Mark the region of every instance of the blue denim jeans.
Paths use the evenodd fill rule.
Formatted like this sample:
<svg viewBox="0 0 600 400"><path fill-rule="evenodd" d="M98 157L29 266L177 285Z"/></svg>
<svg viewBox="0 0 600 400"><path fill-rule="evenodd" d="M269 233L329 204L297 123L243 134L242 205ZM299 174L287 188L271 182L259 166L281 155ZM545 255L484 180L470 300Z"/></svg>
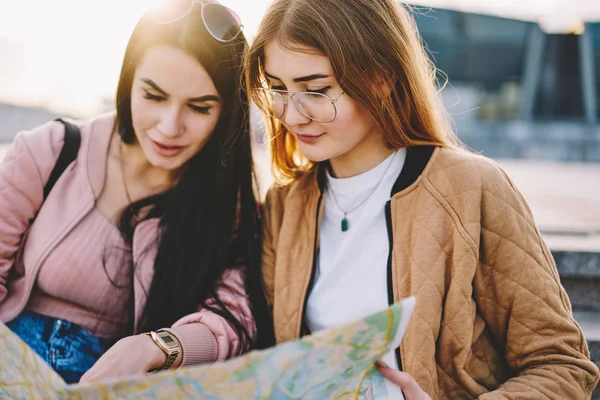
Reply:
<svg viewBox="0 0 600 400"><path fill-rule="evenodd" d="M66 321L38 314L30 311L25 310L6 325L16 334L59 374L67 383L76 383L87 370L91 368L110 345L109 340L97 338L77 325Z"/></svg>

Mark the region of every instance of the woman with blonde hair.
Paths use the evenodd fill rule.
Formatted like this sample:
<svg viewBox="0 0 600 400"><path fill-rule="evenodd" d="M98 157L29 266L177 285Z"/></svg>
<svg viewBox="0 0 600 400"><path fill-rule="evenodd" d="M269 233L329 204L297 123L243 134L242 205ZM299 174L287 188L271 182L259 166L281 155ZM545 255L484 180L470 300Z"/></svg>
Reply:
<svg viewBox="0 0 600 400"><path fill-rule="evenodd" d="M573 317L569 300L560 283L555 264L534 223L528 204L502 169L488 159L464 150L451 130L438 97L434 69L427 56L410 13L395 0L276 0L268 9L245 61L249 91L266 116L276 184L268 193L264 207L263 276L278 343L358 319L411 295L417 298L415 311L400 347L384 357L378 369L389 381L374 397L400 398L400 387L408 399L445 398L528 398L581 399L589 397L598 380L598 370L590 360L586 341Z"/></svg>

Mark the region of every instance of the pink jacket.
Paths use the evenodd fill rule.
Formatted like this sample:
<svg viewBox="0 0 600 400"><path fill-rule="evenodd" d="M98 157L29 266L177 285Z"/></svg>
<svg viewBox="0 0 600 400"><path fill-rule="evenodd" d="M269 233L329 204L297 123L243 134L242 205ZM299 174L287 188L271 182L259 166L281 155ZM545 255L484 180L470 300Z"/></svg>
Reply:
<svg viewBox="0 0 600 400"><path fill-rule="evenodd" d="M0 166L0 321L6 322L16 317L26 306L40 268L46 257L82 218L92 210L104 184L108 150L116 115L110 113L79 124L82 138L77 160L63 173L43 205L43 188L59 155L64 139L64 130L61 123L52 122L30 131L21 132L17 135ZM239 342L232 326L221 317L209 311L200 309L176 322L170 330L181 340L183 351L182 365L223 360L232 356L239 350ZM139 273L134 274L135 328L136 333L139 320L153 276L154 259L156 254L155 242L158 234L158 219L141 222L134 232L132 253L134 262ZM225 273L219 288L219 294L222 301L253 335L255 327L243 283L244 275L240 268ZM18 265L14 262L25 232L27 236Z"/></svg>

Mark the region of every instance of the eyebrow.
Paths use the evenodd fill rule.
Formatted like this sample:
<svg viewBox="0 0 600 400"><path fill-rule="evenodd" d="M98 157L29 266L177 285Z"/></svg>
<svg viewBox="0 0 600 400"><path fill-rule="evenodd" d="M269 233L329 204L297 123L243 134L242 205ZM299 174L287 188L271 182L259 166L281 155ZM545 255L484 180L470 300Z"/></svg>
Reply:
<svg viewBox="0 0 600 400"><path fill-rule="evenodd" d="M189 102L205 102L209 101L220 102L220 98L215 95L205 95L188 99ZM161 94L167 97L168 93L158 86L155 82L148 78L142 78L141 81L145 83Z"/></svg>
<svg viewBox="0 0 600 400"><path fill-rule="evenodd" d="M292 79L295 83L306 82L318 79L327 78L331 77L329 76L331 75L321 74L314 74L310 75L297 78ZM281 81L281 79L275 76L268 73L268 72L264 72L266 76L272 79L279 80Z"/></svg>

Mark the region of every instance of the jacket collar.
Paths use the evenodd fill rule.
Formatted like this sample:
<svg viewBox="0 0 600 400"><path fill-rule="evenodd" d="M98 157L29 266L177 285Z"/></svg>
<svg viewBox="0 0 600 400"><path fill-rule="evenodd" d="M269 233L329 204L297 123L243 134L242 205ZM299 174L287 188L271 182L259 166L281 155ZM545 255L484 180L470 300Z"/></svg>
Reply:
<svg viewBox="0 0 600 400"><path fill-rule="evenodd" d="M407 148L407 153L405 163L403 168L392 188L391 197L414 184L424 172L437 147L432 145L427 146L412 146ZM326 181L326 171L328 167L328 162L322 162L317 168L316 179L320 194L324 192Z"/></svg>
<svg viewBox="0 0 600 400"><path fill-rule="evenodd" d="M405 163L403 168L392 188L391 197L414 184L424 172L437 147L435 146L412 146L407 148L407 153Z"/></svg>

